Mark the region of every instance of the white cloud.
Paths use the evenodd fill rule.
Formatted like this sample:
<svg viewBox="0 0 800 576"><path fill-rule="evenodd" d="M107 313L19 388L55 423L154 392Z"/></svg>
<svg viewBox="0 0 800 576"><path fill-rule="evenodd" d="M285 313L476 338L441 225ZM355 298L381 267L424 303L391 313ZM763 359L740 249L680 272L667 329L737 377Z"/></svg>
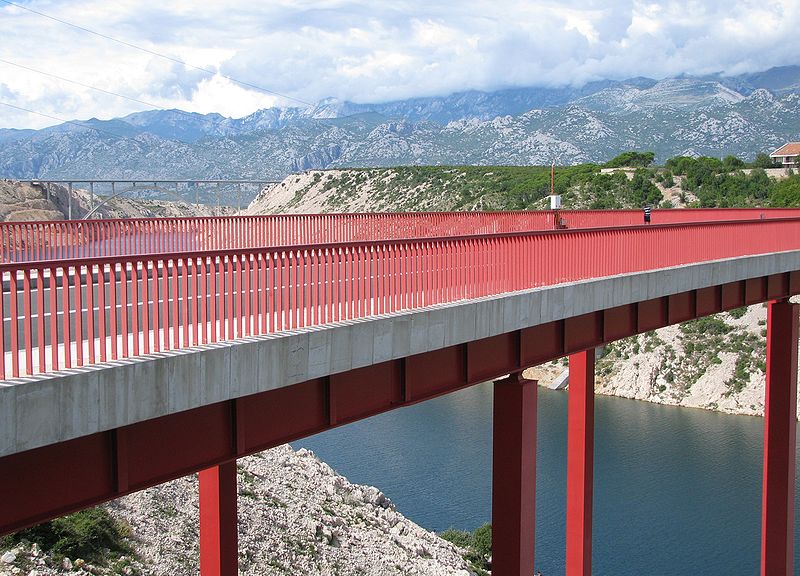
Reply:
<svg viewBox="0 0 800 576"><path fill-rule="evenodd" d="M580 85L593 79L721 72L735 74L798 62L795 38L800 22L797 0L754 1L581 0L465 0L457 5L442 1L398 0L390 4L361 1L323 0L248 2L242 0L202 3L185 0L165 2L123 0L105 1L22 0L28 7L126 41L307 102L330 96L364 102L450 93L454 91L532 85ZM124 46L11 6L0 4L0 59L12 61L162 106L242 116L264 106L294 103ZM147 107L0 63L0 94L2 101L63 118L115 117ZM53 121L0 106L0 127L40 127Z"/></svg>

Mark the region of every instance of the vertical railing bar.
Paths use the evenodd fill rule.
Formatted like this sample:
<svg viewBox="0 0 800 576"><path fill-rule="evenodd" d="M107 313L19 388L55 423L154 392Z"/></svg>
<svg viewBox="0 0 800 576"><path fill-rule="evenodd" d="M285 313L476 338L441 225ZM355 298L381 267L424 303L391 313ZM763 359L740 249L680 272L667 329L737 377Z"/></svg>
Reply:
<svg viewBox="0 0 800 576"><path fill-rule="evenodd" d="M132 310L131 317L131 324L133 340L133 355L138 356L140 352L139 332L139 292L138 285L139 277L138 270L140 262L134 260L131 264L131 306Z"/></svg>
<svg viewBox="0 0 800 576"><path fill-rule="evenodd" d="M121 315L120 320L122 343L122 352L123 358L129 357L128 328L128 291L127 287L128 277L127 266L128 262L122 261L120 268L120 303Z"/></svg>
<svg viewBox="0 0 800 576"><path fill-rule="evenodd" d="M23 332L25 351L25 355L26 375L33 375L33 352L32 348L33 344L32 335L31 283L30 273L30 269L26 267L23 271Z"/></svg>
<svg viewBox="0 0 800 576"><path fill-rule="evenodd" d="M171 273L171 281L172 293L170 301L170 306L172 313L172 349L180 349L180 335L181 327L179 313L180 305L179 279L181 263L179 258L175 258L171 260L172 264Z"/></svg>
<svg viewBox="0 0 800 576"><path fill-rule="evenodd" d="M151 349L150 340L150 295L149 284L150 268L151 262L147 260L141 261L142 272L141 276L142 280L141 300L142 304L141 318L142 318L141 324L142 342L144 354L149 354ZM151 237L150 232L147 237Z"/></svg>
<svg viewBox="0 0 800 576"><path fill-rule="evenodd" d="M96 361L95 342L94 300L94 264L88 264L86 275L86 292L87 314L87 324L88 362L93 365Z"/></svg>
<svg viewBox="0 0 800 576"><path fill-rule="evenodd" d="M210 326L210 342L217 342L218 327L217 308L217 300L218 296L217 287L216 256L211 256L209 260L210 302L209 300Z"/></svg>
<svg viewBox="0 0 800 576"><path fill-rule="evenodd" d="M104 363L107 359L106 322L105 297L105 264L98 264L98 331L99 343L100 361Z"/></svg>
<svg viewBox="0 0 800 576"><path fill-rule="evenodd" d="M74 269L74 278L73 276L74 292L75 322L76 362L78 366L83 366L84 362L83 347L83 343L82 300L82 265L77 265Z"/></svg>
<svg viewBox="0 0 800 576"><path fill-rule="evenodd" d="M72 368L71 354L70 313L72 308L70 304L69 289L69 266L65 265L62 269L62 338L65 355L64 364L65 368Z"/></svg>

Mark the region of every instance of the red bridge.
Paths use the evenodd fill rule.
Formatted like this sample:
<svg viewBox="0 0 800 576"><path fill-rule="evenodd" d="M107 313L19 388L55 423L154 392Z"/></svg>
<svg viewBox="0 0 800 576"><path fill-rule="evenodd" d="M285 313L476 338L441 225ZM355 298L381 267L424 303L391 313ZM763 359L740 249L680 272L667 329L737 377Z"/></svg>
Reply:
<svg viewBox="0 0 800 576"><path fill-rule="evenodd" d="M594 347L620 338L750 304L769 301L761 574L791 575L792 566L798 307L787 299L800 292L800 210L763 209L654 211L646 226L639 211L373 214L0 223L0 273L2 280L0 350L0 535L194 472L200 472L201 570L204 576L237 574L236 509L236 459L310 434L496 378L493 459L493 575L533 574L537 383L521 379L522 369L565 356L570 360L567 514L567 575L591 574Z"/></svg>

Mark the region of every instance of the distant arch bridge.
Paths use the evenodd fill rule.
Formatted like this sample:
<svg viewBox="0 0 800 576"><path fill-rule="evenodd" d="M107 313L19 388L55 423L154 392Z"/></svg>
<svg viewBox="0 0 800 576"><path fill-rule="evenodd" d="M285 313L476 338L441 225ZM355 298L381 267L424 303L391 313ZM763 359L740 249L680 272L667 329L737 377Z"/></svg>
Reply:
<svg viewBox="0 0 800 576"><path fill-rule="evenodd" d="M217 206L232 205L228 201L222 202L226 195L230 201L233 192L237 208L241 210L243 197L248 200L269 184L277 184L275 180L224 179L216 180L194 179L190 180L156 179L139 180L135 179L100 179L74 178L72 179L29 179L23 180L35 185L42 185L50 200L50 185L59 185L66 186L68 190L67 213L68 219L73 220L73 199L75 195L74 189L80 187L88 190L90 195L89 210L82 218L87 219L96 215L97 210L113 199L132 192L138 193L152 191L156 191L176 200L194 204L209 203L208 198L215 198ZM255 188L255 194L251 192Z"/></svg>

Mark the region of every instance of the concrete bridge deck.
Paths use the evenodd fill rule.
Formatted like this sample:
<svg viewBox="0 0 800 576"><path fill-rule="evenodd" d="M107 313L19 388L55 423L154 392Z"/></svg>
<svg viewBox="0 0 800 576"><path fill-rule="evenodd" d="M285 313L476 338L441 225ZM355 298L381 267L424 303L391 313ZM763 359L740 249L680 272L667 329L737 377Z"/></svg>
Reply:
<svg viewBox="0 0 800 576"><path fill-rule="evenodd" d="M715 291L711 313L800 292L800 250L787 253L751 256L551 286L317 326L161 352L0 382L0 456L6 455L187 410L382 363L609 310L666 299L677 295L725 289L731 293L725 303ZM564 349L541 357L534 349L553 350L552 343L532 340L528 344L537 364L565 355ZM654 321L660 325L704 315L693 310L672 310L671 322ZM606 334L598 344L652 328L644 324L617 336ZM508 366L485 378L498 377L520 366ZM740 293L749 286L749 294Z"/></svg>

